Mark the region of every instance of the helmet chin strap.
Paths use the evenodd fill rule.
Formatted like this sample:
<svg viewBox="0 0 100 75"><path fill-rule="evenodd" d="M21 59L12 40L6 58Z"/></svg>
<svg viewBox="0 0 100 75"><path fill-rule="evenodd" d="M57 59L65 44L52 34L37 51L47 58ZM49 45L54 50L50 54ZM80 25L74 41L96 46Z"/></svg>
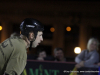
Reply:
<svg viewBox="0 0 100 75"><path fill-rule="evenodd" d="M29 51L31 51L33 42L35 41L35 37L31 42L30 40L30 44Z"/></svg>
<svg viewBox="0 0 100 75"><path fill-rule="evenodd" d="M30 41L30 45L29 50L30 52L32 48L33 41Z"/></svg>

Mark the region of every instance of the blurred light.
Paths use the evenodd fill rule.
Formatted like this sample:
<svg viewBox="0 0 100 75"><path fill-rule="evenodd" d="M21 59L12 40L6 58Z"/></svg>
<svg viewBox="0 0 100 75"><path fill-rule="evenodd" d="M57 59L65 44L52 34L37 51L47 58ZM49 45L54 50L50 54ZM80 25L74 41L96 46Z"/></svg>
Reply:
<svg viewBox="0 0 100 75"><path fill-rule="evenodd" d="M21 35L21 30L20 33Z"/></svg>
<svg viewBox="0 0 100 75"><path fill-rule="evenodd" d="M69 27L66 27L67 32L68 31L71 31L71 27L67 26Z"/></svg>
<svg viewBox="0 0 100 75"><path fill-rule="evenodd" d="M74 53L78 54L81 53L81 48L79 47L75 47L74 49Z"/></svg>
<svg viewBox="0 0 100 75"><path fill-rule="evenodd" d="M55 30L55 28L51 27L50 30L52 32L56 31Z"/></svg>
<svg viewBox="0 0 100 75"><path fill-rule="evenodd" d="M0 32L2 30L2 26L0 26Z"/></svg>

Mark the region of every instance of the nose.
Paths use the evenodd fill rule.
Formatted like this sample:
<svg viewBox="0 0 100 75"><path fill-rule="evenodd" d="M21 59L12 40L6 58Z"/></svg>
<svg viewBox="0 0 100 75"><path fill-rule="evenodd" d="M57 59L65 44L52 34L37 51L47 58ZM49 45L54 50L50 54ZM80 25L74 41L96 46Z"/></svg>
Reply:
<svg viewBox="0 0 100 75"><path fill-rule="evenodd" d="M43 41L43 37L41 37L41 41Z"/></svg>

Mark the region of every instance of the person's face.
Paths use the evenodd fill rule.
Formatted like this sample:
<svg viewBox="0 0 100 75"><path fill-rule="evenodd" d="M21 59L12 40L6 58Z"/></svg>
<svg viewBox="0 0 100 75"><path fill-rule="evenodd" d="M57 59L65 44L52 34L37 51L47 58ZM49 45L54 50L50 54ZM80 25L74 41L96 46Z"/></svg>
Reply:
<svg viewBox="0 0 100 75"><path fill-rule="evenodd" d="M46 57L46 52L44 50L43 52L39 53L39 57L43 57L42 58Z"/></svg>
<svg viewBox="0 0 100 75"><path fill-rule="evenodd" d="M56 57L61 60L62 59L64 58L64 54L63 54L62 50L59 50L55 52L55 57Z"/></svg>
<svg viewBox="0 0 100 75"><path fill-rule="evenodd" d="M89 51L97 50L97 42L96 41L92 41L92 42L89 47L90 50Z"/></svg>
<svg viewBox="0 0 100 75"><path fill-rule="evenodd" d="M43 36L42 38L43 32L41 31L40 30L37 34L36 38L32 45L33 48L37 47L39 44L39 42L40 44L42 40L43 42Z"/></svg>

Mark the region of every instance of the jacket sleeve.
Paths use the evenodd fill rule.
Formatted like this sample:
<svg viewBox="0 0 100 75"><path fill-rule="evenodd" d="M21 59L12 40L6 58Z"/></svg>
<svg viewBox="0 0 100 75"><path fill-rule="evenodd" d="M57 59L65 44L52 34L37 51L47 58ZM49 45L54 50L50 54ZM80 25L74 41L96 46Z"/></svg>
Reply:
<svg viewBox="0 0 100 75"><path fill-rule="evenodd" d="M89 59L85 61L84 66L87 67L91 65L95 65L94 64L99 62L99 55L96 51L95 53L93 53Z"/></svg>
<svg viewBox="0 0 100 75"><path fill-rule="evenodd" d="M75 57L75 62L77 63L81 63L79 62L83 61L84 55L85 50L82 51L82 52Z"/></svg>

